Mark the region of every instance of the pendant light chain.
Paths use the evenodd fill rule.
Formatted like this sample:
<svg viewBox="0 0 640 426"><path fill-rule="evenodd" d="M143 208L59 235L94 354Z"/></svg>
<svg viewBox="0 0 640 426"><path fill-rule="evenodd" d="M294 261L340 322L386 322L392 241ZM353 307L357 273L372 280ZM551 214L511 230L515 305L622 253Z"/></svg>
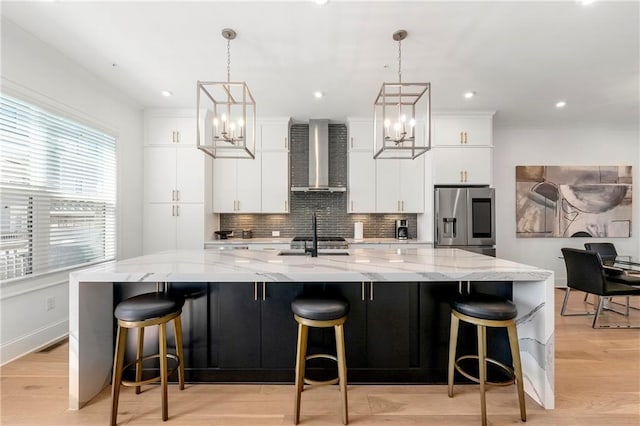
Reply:
<svg viewBox="0 0 640 426"><path fill-rule="evenodd" d="M228 39L227 42L227 82L228 82L232 81L230 79L230 39Z"/></svg>
<svg viewBox="0 0 640 426"><path fill-rule="evenodd" d="M401 39L399 39L398 42L398 75L399 83L402 83L401 61Z"/></svg>

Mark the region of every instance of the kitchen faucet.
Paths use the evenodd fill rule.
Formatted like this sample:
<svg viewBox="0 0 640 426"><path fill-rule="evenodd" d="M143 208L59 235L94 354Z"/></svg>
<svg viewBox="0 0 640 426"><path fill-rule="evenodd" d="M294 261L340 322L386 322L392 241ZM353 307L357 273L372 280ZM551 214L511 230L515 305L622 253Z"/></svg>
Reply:
<svg viewBox="0 0 640 426"><path fill-rule="evenodd" d="M312 248L306 248L305 246L305 254L310 254L312 258L313 257L317 257L318 256L317 233L317 227L316 214L315 211L312 215L312 227L313 231L312 236Z"/></svg>

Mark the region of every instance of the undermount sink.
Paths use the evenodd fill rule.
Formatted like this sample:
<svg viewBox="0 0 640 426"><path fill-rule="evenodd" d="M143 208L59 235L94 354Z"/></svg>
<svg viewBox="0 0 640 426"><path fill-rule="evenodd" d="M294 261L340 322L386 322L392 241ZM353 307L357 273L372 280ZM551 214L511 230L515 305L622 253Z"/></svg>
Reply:
<svg viewBox="0 0 640 426"><path fill-rule="evenodd" d="M348 256L349 252L345 250L331 249L318 249L318 256L330 256L335 255L344 256ZM291 250L283 250L278 253L278 256L302 256L309 255L311 254L305 253L303 249L297 250L293 249Z"/></svg>

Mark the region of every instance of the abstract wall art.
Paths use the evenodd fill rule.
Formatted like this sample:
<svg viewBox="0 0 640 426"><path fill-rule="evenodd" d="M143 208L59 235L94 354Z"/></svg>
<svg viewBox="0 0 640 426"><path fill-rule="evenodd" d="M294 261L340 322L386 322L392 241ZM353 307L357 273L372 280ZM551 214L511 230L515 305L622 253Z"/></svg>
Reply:
<svg viewBox="0 0 640 426"><path fill-rule="evenodd" d="M632 201L632 166L537 166L516 166L516 229L517 237L557 237L561 238L574 237L631 237Z"/></svg>

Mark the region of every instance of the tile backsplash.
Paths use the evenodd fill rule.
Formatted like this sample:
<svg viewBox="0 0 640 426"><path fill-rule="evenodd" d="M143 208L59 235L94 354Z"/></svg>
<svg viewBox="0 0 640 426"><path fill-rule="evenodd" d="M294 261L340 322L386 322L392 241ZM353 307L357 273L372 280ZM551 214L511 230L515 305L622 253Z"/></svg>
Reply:
<svg viewBox="0 0 640 426"><path fill-rule="evenodd" d="M316 211L318 235L326 237L335 236L350 238L354 237L354 222L363 222L363 233L365 238L393 238L395 234L395 219L408 219L410 238L415 238L417 231L417 214L347 214L348 198L346 192L321 193L315 192L291 192L290 197L290 214L220 214L220 230L233 230L235 235L241 235L242 229L250 229L254 238L268 238L272 236L272 231L279 231L281 237L311 236L311 214ZM345 124L329 124L329 186L346 186L348 173L347 128ZM306 186L308 181L308 124L293 124L290 129L290 185L295 186Z"/></svg>

